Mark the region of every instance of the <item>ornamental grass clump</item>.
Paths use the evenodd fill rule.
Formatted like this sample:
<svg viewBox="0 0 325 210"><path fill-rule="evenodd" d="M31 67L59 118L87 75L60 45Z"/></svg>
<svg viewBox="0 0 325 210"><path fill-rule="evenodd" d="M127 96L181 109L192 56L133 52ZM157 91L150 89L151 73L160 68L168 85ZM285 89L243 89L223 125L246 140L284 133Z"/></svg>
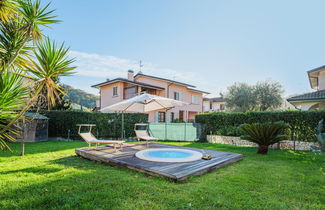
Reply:
<svg viewBox="0 0 325 210"><path fill-rule="evenodd" d="M289 126L288 124L283 122L284 121L278 121L278 122L256 123L248 124L244 124L240 126L240 128L243 134L240 138L244 140L245 140L258 144L258 149L257 153L260 154L267 154L269 146L276 143L280 142L280 141L288 139L288 135L286 134L286 130L287 130Z"/></svg>

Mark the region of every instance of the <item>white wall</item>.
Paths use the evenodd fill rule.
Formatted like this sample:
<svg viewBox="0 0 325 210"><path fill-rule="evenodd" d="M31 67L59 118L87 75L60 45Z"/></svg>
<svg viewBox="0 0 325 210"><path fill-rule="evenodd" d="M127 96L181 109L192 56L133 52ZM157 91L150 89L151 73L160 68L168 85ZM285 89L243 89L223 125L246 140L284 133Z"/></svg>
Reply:
<svg viewBox="0 0 325 210"><path fill-rule="evenodd" d="M318 79L319 85L318 89L319 87L319 90L324 90L325 88L325 71L321 71L319 74Z"/></svg>

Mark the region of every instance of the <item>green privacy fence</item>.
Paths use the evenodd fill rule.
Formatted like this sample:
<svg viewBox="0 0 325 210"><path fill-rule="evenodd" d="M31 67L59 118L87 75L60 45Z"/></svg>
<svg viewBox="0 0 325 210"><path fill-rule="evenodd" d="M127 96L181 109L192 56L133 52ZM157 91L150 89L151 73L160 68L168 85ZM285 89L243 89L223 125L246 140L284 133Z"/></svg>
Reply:
<svg viewBox="0 0 325 210"><path fill-rule="evenodd" d="M149 131L151 135L158 138L162 140L167 140L186 141L195 141L202 140L204 136L203 133L202 124L196 123L149 123Z"/></svg>

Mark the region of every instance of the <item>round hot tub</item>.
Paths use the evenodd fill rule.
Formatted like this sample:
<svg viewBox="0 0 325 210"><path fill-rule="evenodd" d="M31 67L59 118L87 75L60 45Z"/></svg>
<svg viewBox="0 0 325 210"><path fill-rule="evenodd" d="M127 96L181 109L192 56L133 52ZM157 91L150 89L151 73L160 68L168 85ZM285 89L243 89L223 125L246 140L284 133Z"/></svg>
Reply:
<svg viewBox="0 0 325 210"><path fill-rule="evenodd" d="M148 149L142 150L136 153L135 155L137 158L149 161L162 162L188 162L198 160L202 158L202 153L196 151L184 149L163 148L159 148L161 149Z"/></svg>

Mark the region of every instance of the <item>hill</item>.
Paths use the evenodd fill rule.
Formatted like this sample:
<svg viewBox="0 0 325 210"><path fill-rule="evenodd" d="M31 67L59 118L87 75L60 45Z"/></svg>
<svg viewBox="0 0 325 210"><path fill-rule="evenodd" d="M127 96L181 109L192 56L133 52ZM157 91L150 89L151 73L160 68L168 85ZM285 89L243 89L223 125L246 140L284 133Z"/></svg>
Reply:
<svg viewBox="0 0 325 210"><path fill-rule="evenodd" d="M72 103L80 105L84 107L90 108L94 108L96 105L96 101L99 97L93 94L91 94L79 89L76 89L68 85L64 84L62 85L64 88L64 89L68 96L68 99L72 101Z"/></svg>

